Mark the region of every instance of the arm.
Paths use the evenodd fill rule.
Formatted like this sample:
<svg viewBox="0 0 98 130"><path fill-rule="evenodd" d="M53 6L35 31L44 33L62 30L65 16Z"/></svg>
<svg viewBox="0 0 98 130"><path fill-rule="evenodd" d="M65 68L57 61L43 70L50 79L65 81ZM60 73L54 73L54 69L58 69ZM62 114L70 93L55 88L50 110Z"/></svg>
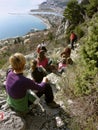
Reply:
<svg viewBox="0 0 98 130"><path fill-rule="evenodd" d="M45 76L48 74L46 70L43 66L38 67L40 68L44 75Z"/></svg>
<svg viewBox="0 0 98 130"><path fill-rule="evenodd" d="M27 78L28 82L25 80L26 81L25 85L27 86L27 89L35 90L39 91L43 91L45 89L46 85L47 81L48 82L46 77L44 77L41 83L38 83L33 80Z"/></svg>

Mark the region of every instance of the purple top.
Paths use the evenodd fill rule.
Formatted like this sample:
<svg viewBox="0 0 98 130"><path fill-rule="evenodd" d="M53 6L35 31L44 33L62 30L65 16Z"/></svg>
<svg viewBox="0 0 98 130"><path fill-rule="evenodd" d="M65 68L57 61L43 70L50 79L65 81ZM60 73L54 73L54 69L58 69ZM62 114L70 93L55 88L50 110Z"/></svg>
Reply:
<svg viewBox="0 0 98 130"><path fill-rule="evenodd" d="M43 82L39 83L39 84L28 78L24 77L22 73L20 74L16 74L12 71L10 71L7 76L6 83L6 90L9 95L13 98L17 99L22 98L25 96L28 89L34 90L43 91L46 85L47 84Z"/></svg>

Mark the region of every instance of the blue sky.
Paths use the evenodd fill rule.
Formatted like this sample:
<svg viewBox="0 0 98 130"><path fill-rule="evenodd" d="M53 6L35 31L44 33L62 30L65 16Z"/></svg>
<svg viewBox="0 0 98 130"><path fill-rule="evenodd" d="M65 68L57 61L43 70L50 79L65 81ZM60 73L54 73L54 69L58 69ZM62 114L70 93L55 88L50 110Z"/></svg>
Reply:
<svg viewBox="0 0 98 130"><path fill-rule="evenodd" d="M0 0L0 13L2 13L9 12L7 13L12 12L22 12L26 11L35 7L36 8L38 7L36 6L44 1L46 0Z"/></svg>

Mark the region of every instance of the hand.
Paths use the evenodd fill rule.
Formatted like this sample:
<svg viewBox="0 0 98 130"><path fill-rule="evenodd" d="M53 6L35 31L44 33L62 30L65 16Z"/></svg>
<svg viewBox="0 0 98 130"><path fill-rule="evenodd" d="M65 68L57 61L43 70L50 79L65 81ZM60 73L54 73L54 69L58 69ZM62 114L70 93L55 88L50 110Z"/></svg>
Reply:
<svg viewBox="0 0 98 130"><path fill-rule="evenodd" d="M42 81L43 82L48 83L48 78L46 77L44 77Z"/></svg>

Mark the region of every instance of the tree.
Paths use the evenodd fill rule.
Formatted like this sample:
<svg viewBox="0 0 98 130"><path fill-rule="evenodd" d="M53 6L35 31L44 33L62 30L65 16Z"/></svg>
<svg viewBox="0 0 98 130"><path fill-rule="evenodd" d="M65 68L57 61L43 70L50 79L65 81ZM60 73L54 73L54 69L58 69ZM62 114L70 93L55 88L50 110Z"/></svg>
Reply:
<svg viewBox="0 0 98 130"><path fill-rule="evenodd" d="M87 16L91 18L96 11L97 13L98 7L98 0L89 0L89 3L86 7L86 12Z"/></svg>
<svg viewBox="0 0 98 130"><path fill-rule="evenodd" d="M82 9L78 3L78 1L76 0L71 0L67 5L67 6L64 11L64 15L63 13L64 17L64 19L68 20L70 24L76 25L80 23L80 22L84 22L83 21Z"/></svg>
<svg viewBox="0 0 98 130"><path fill-rule="evenodd" d="M81 70L80 69L81 73L77 73L75 88L77 89L77 92L75 93L84 94L88 94L92 92L94 89L94 91L97 90L96 78L98 81L98 25L97 23L98 19L98 15L96 14L88 24L88 32L85 37L83 41L83 45L81 47L80 52L79 50L80 56L79 62L80 66Z"/></svg>

